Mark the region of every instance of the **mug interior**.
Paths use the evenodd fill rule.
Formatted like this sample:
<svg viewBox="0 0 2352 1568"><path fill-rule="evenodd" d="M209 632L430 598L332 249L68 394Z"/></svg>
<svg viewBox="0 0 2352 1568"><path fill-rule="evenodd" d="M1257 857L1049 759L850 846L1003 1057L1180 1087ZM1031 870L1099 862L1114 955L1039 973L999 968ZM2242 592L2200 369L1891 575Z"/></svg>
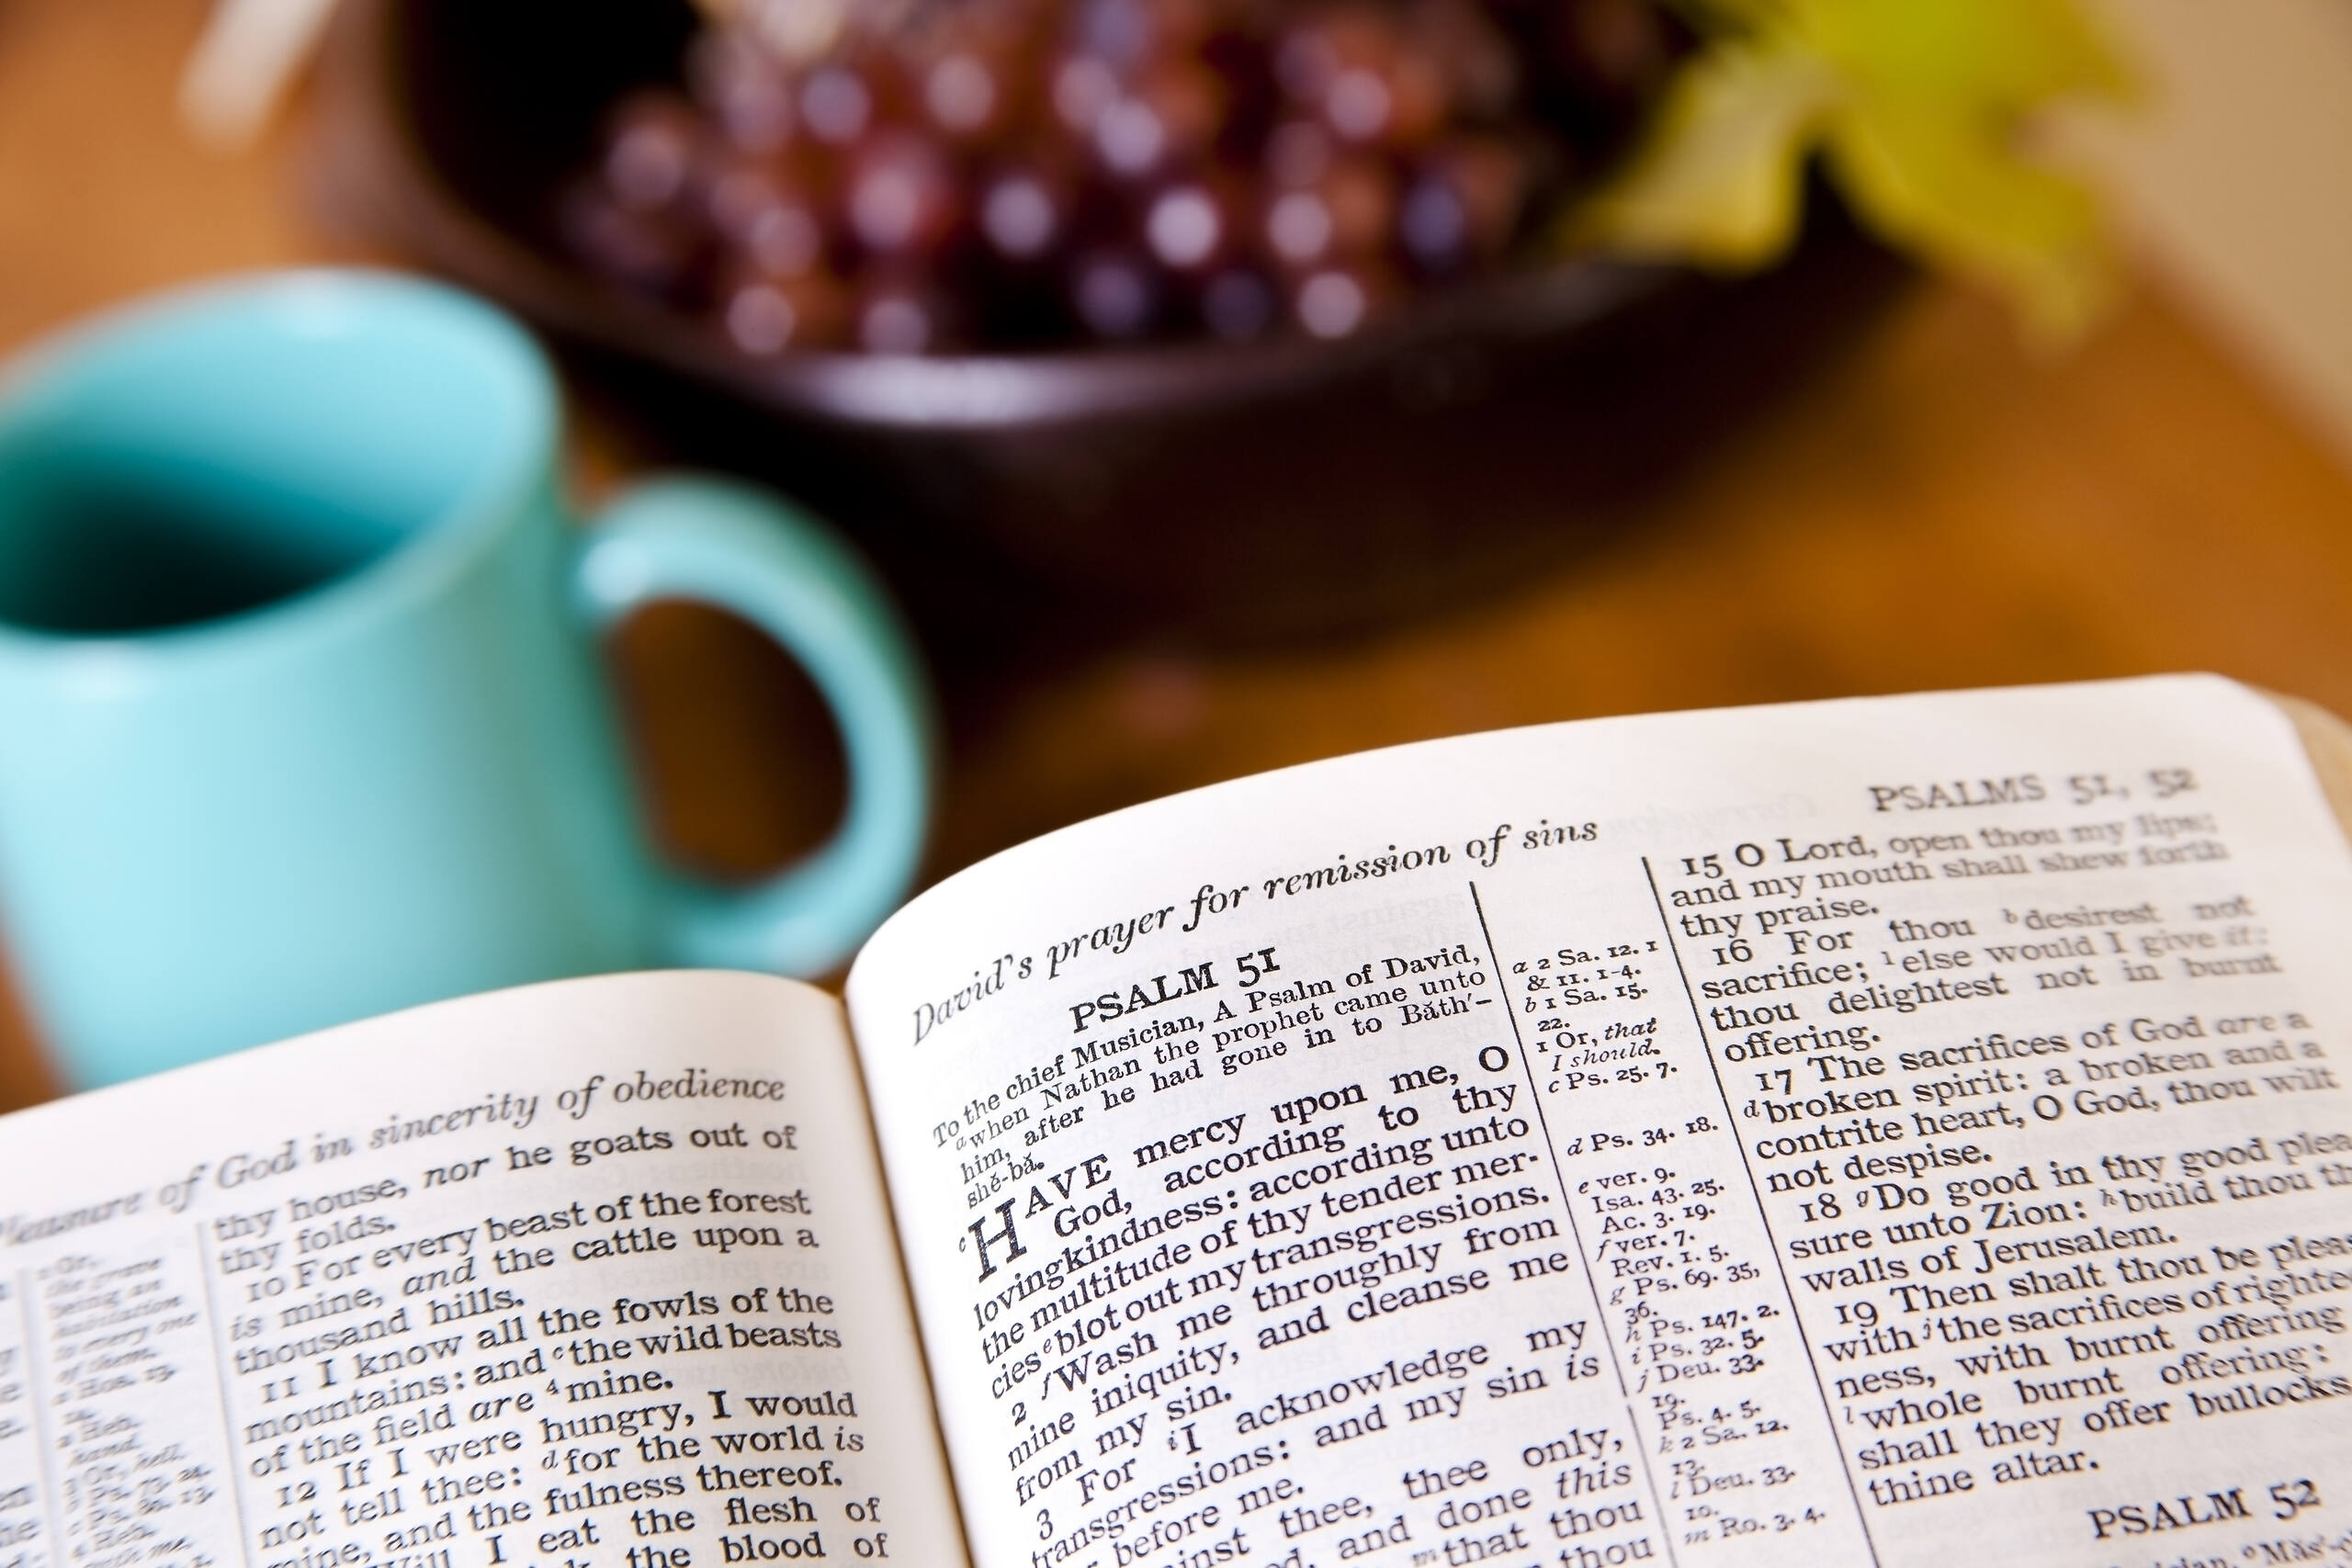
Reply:
<svg viewBox="0 0 2352 1568"><path fill-rule="evenodd" d="M552 395L536 349L505 318L450 289L390 276L300 274L241 284L145 308L72 338L40 357L0 395L0 624L47 636L121 637L164 631L263 612L354 577L427 535L482 516L548 459Z"/></svg>

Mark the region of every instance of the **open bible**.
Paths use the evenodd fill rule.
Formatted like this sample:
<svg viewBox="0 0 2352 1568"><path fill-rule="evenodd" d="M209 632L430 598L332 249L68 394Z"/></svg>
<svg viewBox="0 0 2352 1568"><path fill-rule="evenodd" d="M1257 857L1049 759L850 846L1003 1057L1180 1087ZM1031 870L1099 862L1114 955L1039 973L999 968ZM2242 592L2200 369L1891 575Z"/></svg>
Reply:
<svg viewBox="0 0 2352 1568"><path fill-rule="evenodd" d="M2222 679L2172 678L1584 722L1432 742L1233 782L1067 829L947 878L883 926L834 997L745 974L670 973L574 980L420 1009L18 1113L0 1122L0 1568L707 1568L808 1561L1020 1568L2030 1563L2288 1563L2352 1557L2352 859L2326 793L2347 754L2342 729Z"/></svg>

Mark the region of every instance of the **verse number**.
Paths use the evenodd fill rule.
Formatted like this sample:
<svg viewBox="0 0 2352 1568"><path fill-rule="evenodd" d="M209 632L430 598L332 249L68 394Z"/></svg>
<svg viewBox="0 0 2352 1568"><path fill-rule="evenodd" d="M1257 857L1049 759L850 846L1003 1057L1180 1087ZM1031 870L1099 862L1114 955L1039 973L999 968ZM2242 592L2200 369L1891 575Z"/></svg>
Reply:
<svg viewBox="0 0 2352 1568"><path fill-rule="evenodd" d="M2151 769L2147 776L2158 800L2168 799L2177 795L2197 790L2199 786L2192 772L2185 768Z"/></svg>
<svg viewBox="0 0 2352 1568"><path fill-rule="evenodd" d="M1686 876L1702 877L1711 880L1722 877L1725 874L1719 853L1711 852L1702 855L1680 857L1682 874ZM1747 841L1734 846L1733 858L1740 866L1752 868L1762 864L1767 855L1761 846Z"/></svg>

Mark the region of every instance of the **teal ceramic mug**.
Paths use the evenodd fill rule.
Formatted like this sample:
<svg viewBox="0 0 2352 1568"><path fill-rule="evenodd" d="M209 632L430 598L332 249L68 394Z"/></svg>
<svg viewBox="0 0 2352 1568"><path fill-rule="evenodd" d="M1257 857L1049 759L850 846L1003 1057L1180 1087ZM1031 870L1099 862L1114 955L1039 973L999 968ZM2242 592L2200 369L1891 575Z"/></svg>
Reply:
<svg viewBox="0 0 2352 1568"><path fill-rule="evenodd" d="M454 290L390 275L318 271L243 279L130 309L32 353L0 385L0 929L34 1022L70 1081L92 1086L365 1015L489 987L617 968L701 964L814 974L838 964L906 892L920 852L929 797L929 710L917 660L880 588L839 542L774 497L708 479L657 479L575 529L556 490L559 400L544 356L508 318ZM599 631L656 599L705 601L762 627L798 660L831 704L848 757L850 805L831 841L763 886L720 889L665 868L645 840L596 649Z"/></svg>

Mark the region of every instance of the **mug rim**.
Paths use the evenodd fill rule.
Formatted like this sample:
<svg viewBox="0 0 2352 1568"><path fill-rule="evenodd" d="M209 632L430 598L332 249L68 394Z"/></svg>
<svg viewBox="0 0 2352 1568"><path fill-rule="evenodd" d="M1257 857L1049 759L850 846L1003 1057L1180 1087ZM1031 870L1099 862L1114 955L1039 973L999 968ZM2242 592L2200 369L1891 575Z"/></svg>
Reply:
<svg viewBox="0 0 2352 1568"><path fill-rule="evenodd" d="M384 551L321 583L228 615L143 630L84 633L42 629L0 617L0 655L13 661L101 663L112 676L155 678L184 664L210 663L356 633L435 595L469 569L551 482L558 435L558 400L554 373L543 350L521 324L489 301L448 285L385 267L315 266L245 272L164 289L66 324L0 361L0 431L15 423L23 406L51 387L63 390L77 366L143 334L197 323L218 312L250 311L282 331L308 311L321 321L379 309L384 302L440 314L472 333L512 373L517 434L449 499Z"/></svg>

